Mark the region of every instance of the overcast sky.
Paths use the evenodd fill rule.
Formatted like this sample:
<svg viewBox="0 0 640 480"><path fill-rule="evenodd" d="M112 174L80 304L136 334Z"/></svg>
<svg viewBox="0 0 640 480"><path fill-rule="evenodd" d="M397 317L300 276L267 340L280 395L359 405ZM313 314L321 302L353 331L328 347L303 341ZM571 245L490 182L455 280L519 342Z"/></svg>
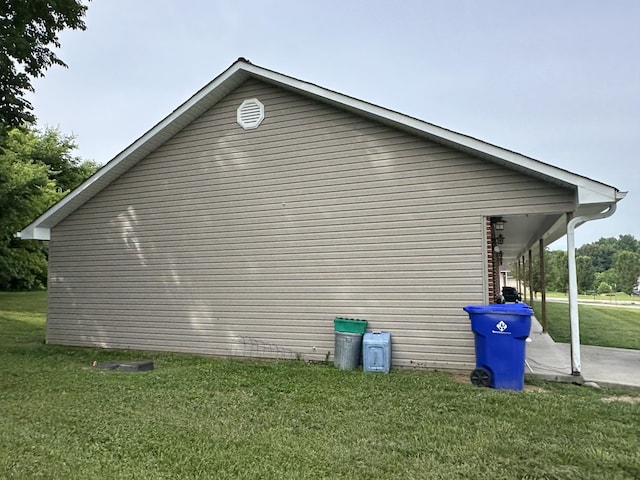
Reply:
<svg viewBox="0 0 640 480"><path fill-rule="evenodd" d="M59 55L70 68L55 67L35 83L36 92L31 97L39 127L51 126L76 136L79 156L105 164L241 56L259 65L426 121L517 152L629 192L613 217L585 224L576 231L576 245L625 234L640 235L640 0L538 0L534 1L498 0L325 0L319 1L95 0L89 4L85 32L63 32ZM563 239L551 248L565 248Z"/></svg>

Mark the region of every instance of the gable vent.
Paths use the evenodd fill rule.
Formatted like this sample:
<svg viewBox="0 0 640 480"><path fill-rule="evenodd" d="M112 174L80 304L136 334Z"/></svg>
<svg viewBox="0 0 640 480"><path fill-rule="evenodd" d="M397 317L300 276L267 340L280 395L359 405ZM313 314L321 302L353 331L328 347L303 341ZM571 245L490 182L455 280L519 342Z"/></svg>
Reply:
<svg viewBox="0 0 640 480"><path fill-rule="evenodd" d="M264 106L257 98L244 100L237 110L237 121L240 126L246 130L257 128L264 119Z"/></svg>

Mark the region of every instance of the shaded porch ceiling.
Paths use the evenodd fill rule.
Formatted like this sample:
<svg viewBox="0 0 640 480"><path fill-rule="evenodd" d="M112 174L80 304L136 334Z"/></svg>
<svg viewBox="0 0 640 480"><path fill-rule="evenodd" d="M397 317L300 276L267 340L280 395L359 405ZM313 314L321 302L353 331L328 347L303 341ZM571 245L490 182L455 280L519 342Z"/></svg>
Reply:
<svg viewBox="0 0 640 480"><path fill-rule="evenodd" d="M547 214L518 214L492 215L504 219L504 229L496 234L501 233L504 239L503 244L499 245L503 256L502 265L505 270L513 266L518 259L528 254L530 248L536 254L539 248L538 241L543 238L545 247L566 235L567 231L567 223L569 219L565 213L549 213ZM581 205L573 212L573 217L594 215L607 209L608 205L600 204L593 204L589 205Z"/></svg>
<svg viewBox="0 0 640 480"><path fill-rule="evenodd" d="M521 257L527 253L529 249L533 249L536 253L538 250L538 242L540 238L545 238L545 246L563 236L566 232L566 227L563 231L554 226L560 223L564 224L566 216L563 214L525 214L523 215L504 215L500 216L505 222L503 230L495 233L503 235L504 242L498 247L502 250L503 259L502 264L504 268L509 268Z"/></svg>

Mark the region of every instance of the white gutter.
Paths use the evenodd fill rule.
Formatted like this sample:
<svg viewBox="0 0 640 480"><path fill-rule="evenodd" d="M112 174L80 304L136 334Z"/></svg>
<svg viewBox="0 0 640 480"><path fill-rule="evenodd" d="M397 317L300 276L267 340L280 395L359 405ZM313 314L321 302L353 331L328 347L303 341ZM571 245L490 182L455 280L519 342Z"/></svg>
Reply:
<svg viewBox="0 0 640 480"><path fill-rule="evenodd" d="M612 215L616 210L616 203L612 203L606 211L594 215L580 216L574 218L569 221L567 225L567 247L569 275L569 296L570 318L571 346L571 363L572 375L577 376L581 376L580 334L579 329L578 295L577 284L577 274L575 254L575 247L574 232L576 227L588 221L606 218Z"/></svg>

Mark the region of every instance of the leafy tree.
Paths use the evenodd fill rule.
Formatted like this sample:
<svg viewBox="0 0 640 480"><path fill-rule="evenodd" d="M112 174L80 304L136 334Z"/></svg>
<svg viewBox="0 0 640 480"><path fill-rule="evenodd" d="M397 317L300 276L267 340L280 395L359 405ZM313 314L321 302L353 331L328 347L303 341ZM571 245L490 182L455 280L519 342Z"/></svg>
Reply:
<svg viewBox="0 0 640 480"><path fill-rule="evenodd" d="M597 294L600 295L607 294L611 292L612 288L607 282L603 281L598 285L597 290Z"/></svg>
<svg viewBox="0 0 640 480"><path fill-rule="evenodd" d="M71 154L77 147L73 136L63 134L57 129L48 128L42 132L31 129L24 134L28 144L29 151L28 155L33 162L49 166L49 177L55 181L57 190L67 191L72 189L97 170L98 165L90 161L83 161L80 157L75 157Z"/></svg>
<svg viewBox="0 0 640 480"><path fill-rule="evenodd" d="M5 147L0 153L0 289L29 289L46 285L47 269L46 247L40 241L22 241L14 238L14 234L67 193L98 167L91 162L82 162L79 158L71 156L70 152L76 148L72 138L61 134L56 130L48 130L41 132L34 129L16 129L9 130L5 142Z"/></svg>
<svg viewBox="0 0 640 480"><path fill-rule="evenodd" d="M84 17L87 7L78 0L1 0L0 5L0 139L11 128L35 121L30 102L24 98L26 92L33 91L32 79L42 77L47 69L53 65L67 66L50 47L60 47L58 33L66 28L85 30Z"/></svg>
<svg viewBox="0 0 640 480"><path fill-rule="evenodd" d="M615 271L611 269L604 272L596 272L595 277L595 282L598 286L602 283L608 284L611 289L615 289L614 288L617 282Z"/></svg>
<svg viewBox="0 0 640 480"><path fill-rule="evenodd" d="M525 286L532 289L537 297L538 292L542 291L542 281L540 269L540 256L537 251L532 254L532 263L526 262L524 271L521 272L520 279L514 270L512 273L513 276L523 282ZM552 269L554 259L558 252L546 250L545 253L545 275L547 282L547 287L548 285L549 275ZM532 285L529 285L530 276L529 273L531 270L531 277Z"/></svg>
<svg viewBox="0 0 640 480"><path fill-rule="evenodd" d="M634 253L640 255L640 242L631 235L620 235L617 239L613 237L599 239L596 243L585 244L576 250L576 264L578 288L579 292L584 293L594 290L594 286L598 287L604 282L609 287L614 290L630 292L636 283L634 279L633 258L625 255L619 261L618 257L624 252ZM568 285L568 269L566 252L559 250L545 252L547 289L566 292ZM534 253L533 258L533 288L537 293L541 288L541 282L539 276L539 257ZM528 284L528 270L520 280ZM517 272L511 272L515 276Z"/></svg>
<svg viewBox="0 0 640 480"><path fill-rule="evenodd" d="M591 257L594 266L597 272L603 272L612 268L615 254L617 247L617 240L612 237L607 238L601 238L596 242L584 245L576 249L576 258L579 256L586 256Z"/></svg>
<svg viewBox="0 0 640 480"><path fill-rule="evenodd" d="M632 235L627 234L625 235L620 235L618 239L617 244L616 251L628 251L638 253L640 253L640 241L636 240Z"/></svg>
<svg viewBox="0 0 640 480"><path fill-rule="evenodd" d="M550 272L551 273L548 284L551 289L560 292L567 292L568 290L569 277L568 272L568 256L566 251L557 251L553 256Z"/></svg>
<svg viewBox="0 0 640 480"><path fill-rule="evenodd" d="M526 281L525 285L533 290L536 294L541 291L542 287L541 277L540 272L540 257L537 253L532 256L532 263L527 262L525 272ZM532 285L529 285L529 280L531 276ZM531 271L531 275L529 275L529 271Z"/></svg>
<svg viewBox="0 0 640 480"><path fill-rule="evenodd" d="M629 251L622 251L616 254L614 265L614 269L617 281L617 289L628 294L631 294L633 289L638 283L638 279L640 276L640 254Z"/></svg>
<svg viewBox="0 0 640 480"><path fill-rule="evenodd" d="M576 259L576 266L577 286L579 293L587 293L593 290L595 279L595 270L591 258L587 256L578 256Z"/></svg>

